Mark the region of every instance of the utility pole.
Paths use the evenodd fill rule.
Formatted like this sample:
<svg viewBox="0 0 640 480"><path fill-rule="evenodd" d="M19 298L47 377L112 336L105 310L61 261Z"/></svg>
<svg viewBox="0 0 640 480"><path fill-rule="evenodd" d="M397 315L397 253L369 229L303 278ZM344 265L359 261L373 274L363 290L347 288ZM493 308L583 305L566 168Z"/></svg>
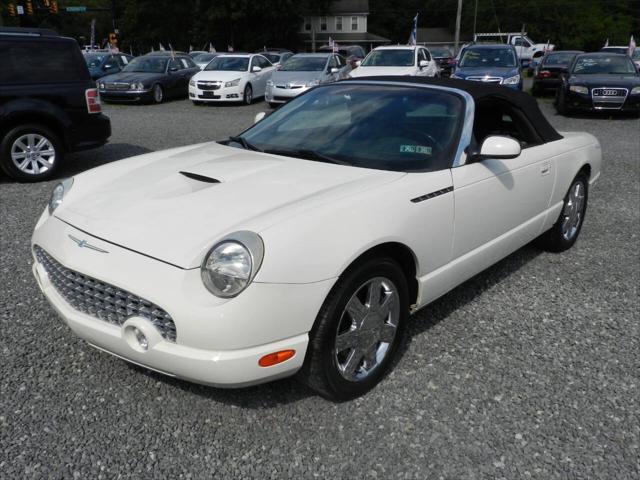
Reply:
<svg viewBox="0 0 640 480"><path fill-rule="evenodd" d="M455 51L456 55L459 50L460 34L461 23L462 5L463 0L458 0L458 4L456 20L455 39Z"/></svg>
<svg viewBox="0 0 640 480"><path fill-rule="evenodd" d="M477 14L478 4L478 0L475 0L474 19L473 29L474 39L475 39L476 30L477 20Z"/></svg>

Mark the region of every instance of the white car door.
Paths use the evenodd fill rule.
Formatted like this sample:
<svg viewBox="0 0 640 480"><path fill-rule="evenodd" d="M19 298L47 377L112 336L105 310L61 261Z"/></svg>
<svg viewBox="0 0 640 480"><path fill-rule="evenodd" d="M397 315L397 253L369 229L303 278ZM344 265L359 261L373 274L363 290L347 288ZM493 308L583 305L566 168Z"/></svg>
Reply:
<svg viewBox="0 0 640 480"><path fill-rule="evenodd" d="M436 61L434 59L428 49L423 49L424 51L425 56L428 62L429 62L427 67L424 69L427 71L426 75L431 77L435 76L438 72L439 68Z"/></svg>
<svg viewBox="0 0 640 480"><path fill-rule="evenodd" d="M258 97L264 95L266 88L266 80L264 77L265 70L261 68L260 56L256 55L251 58L249 71L250 78L249 80L252 85L254 97ZM256 67L260 68L260 71L254 71L255 66Z"/></svg>
<svg viewBox="0 0 640 480"><path fill-rule="evenodd" d="M484 138L493 135L510 136L520 141L524 148L518 157L510 159L488 159L472 162L452 169L455 203L455 237L453 247L453 258L467 258L461 271L466 278L480 271L537 236L541 231L549 205L556 175L553 144L542 144L528 121L507 106L494 101L477 106L474 134L479 145Z"/></svg>

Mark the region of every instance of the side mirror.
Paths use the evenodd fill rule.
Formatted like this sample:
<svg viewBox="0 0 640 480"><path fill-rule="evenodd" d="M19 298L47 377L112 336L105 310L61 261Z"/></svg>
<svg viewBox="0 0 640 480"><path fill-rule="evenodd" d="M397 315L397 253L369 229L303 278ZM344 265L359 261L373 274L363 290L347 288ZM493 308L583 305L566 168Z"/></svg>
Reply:
<svg viewBox="0 0 640 480"><path fill-rule="evenodd" d="M178 68L176 67L170 67L169 70L169 72L177 72L178 70Z"/></svg>
<svg viewBox="0 0 640 480"><path fill-rule="evenodd" d="M330 68L330 73L336 73L340 70L339 69L335 67L331 67L333 68Z"/></svg>
<svg viewBox="0 0 640 480"><path fill-rule="evenodd" d="M254 124L257 123L266 117L266 112L262 111L262 112L257 113L254 118Z"/></svg>
<svg viewBox="0 0 640 480"><path fill-rule="evenodd" d="M110 70L117 67L117 65L115 64L106 64L103 66L103 70Z"/></svg>
<svg viewBox="0 0 640 480"><path fill-rule="evenodd" d="M521 147L519 142L511 137L501 136L488 136L483 142L480 149L480 153L475 157L480 160L489 158L494 159L510 159L518 157L521 153Z"/></svg>
<svg viewBox="0 0 640 480"><path fill-rule="evenodd" d="M257 73L263 70L262 69L262 68L258 66L253 66L251 70L253 73Z"/></svg>
<svg viewBox="0 0 640 480"><path fill-rule="evenodd" d="M355 63L355 67L359 67L361 65L362 61L363 60L357 60Z"/></svg>
<svg viewBox="0 0 640 480"><path fill-rule="evenodd" d="M422 68L427 67L429 63L428 61L424 60L420 60L419 63L419 67Z"/></svg>

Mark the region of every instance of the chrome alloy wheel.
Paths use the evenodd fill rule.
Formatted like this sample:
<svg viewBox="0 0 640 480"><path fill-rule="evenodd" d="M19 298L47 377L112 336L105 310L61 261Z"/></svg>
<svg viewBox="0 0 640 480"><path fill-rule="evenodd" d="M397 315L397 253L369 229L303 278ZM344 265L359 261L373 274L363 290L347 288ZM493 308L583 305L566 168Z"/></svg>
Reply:
<svg viewBox="0 0 640 480"><path fill-rule="evenodd" d="M360 381L366 379L385 359L395 339L400 318L400 299L397 288L392 281L383 277L376 277L369 280L357 289L345 306L339 322L335 342L334 353L340 375L348 381Z"/></svg>
<svg viewBox="0 0 640 480"><path fill-rule="evenodd" d="M54 165L56 158L56 154L55 149L51 141L42 135L35 133L30 133L19 136L13 143L10 150L13 163L19 170L26 174L33 175L41 174L51 169Z"/></svg>
<svg viewBox="0 0 640 480"><path fill-rule="evenodd" d="M568 241L572 239L578 233L582 219L585 200L585 185L581 180L577 180L571 187L569 194L562 213L562 221L561 228L564 239Z"/></svg>

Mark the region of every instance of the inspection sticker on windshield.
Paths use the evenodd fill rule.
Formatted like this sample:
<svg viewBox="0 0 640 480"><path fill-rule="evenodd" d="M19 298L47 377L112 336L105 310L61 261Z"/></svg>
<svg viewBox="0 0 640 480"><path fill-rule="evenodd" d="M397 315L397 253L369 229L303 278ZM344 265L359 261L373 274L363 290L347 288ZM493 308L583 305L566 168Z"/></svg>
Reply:
<svg viewBox="0 0 640 480"><path fill-rule="evenodd" d="M431 155L432 151L432 148L427 146L411 145L404 144L400 146L400 153L416 153L420 154Z"/></svg>

